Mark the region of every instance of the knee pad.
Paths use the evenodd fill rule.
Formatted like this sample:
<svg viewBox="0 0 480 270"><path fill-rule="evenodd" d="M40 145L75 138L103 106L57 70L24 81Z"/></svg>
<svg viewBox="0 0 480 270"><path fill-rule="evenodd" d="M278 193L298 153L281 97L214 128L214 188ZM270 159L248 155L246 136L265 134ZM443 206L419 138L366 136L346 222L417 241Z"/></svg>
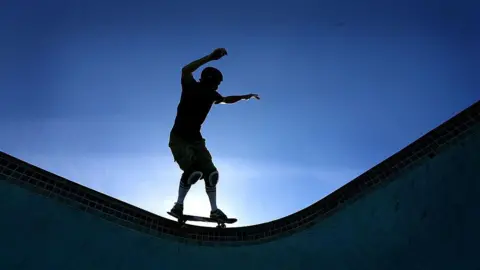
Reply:
<svg viewBox="0 0 480 270"><path fill-rule="evenodd" d="M218 171L215 170L209 174L208 175L205 180L207 186L211 187L215 187L217 184L219 180L219 175Z"/></svg>
<svg viewBox="0 0 480 270"><path fill-rule="evenodd" d="M194 184L203 177L203 173L199 171L194 171L192 172L185 172L183 173L181 181L185 184L188 185L192 185Z"/></svg>

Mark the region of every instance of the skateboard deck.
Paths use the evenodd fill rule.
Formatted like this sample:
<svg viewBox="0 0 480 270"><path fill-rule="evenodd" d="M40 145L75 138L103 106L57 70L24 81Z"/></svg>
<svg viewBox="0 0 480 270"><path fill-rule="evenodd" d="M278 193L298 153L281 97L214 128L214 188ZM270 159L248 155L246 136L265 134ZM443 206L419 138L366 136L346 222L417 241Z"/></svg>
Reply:
<svg viewBox="0 0 480 270"><path fill-rule="evenodd" d="M208 217L204 217L191 215L183 215L179 217L170 212L166 212L171 216L177 218L178 222L183 226L185 225L187 221L208 222L213 223L217 223L217 228L226 228L226 224L232 224L238 221L237 220L236 218L229 218L225 220L219 220Z"/></svg>

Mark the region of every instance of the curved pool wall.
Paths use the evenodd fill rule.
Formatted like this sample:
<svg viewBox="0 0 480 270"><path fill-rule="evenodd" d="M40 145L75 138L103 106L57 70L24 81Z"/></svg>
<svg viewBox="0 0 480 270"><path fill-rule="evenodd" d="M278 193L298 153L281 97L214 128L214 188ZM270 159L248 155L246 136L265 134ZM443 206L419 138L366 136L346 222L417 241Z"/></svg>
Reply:
<svg viewBox="0 0 480 270"><path fill-rule="evenodd" d="M313 205L282 219L259 225L220 230L195 226L181 229L174 222L92 190L28 164L5 153L0 153L0 269L193 269L326 269L480 269L480 262L477 258L480 222L480 103L473 105L386 160Z"/></svg>

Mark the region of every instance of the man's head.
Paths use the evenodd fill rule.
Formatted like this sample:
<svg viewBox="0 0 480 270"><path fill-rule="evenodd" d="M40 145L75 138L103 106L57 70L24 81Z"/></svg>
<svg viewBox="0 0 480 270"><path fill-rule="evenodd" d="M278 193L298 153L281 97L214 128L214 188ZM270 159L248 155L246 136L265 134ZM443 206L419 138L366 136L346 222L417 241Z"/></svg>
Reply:
<svg viewBox="0 0 480 270"><path fill-rule="evenodd" d="M219 88L218 87L223 80L223 76L221 72L217 69L213 67L207 67L202 71L200 79L200 82L208 88L215 91Z"/></svg>

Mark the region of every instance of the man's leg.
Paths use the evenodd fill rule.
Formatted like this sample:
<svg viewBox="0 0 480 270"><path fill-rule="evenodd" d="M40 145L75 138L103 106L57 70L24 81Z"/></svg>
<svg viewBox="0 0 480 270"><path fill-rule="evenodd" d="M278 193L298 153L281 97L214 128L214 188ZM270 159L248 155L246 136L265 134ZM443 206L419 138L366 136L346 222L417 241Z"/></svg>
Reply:
<svg viewBox="0 0 480 270"><path fill-rule="evenodd" d="M210 202L212 211L216 211L218 208L216 202L216 185L218 181L218 175L219 177L218 171L214 170L215 171L210 170L205 178L205 182L206 192Z"/></svg>
<svg viewBox="0 0 480 270"><path fill-rule="evenodd" d="M183 205L184 201L185 198L192 185L196 183L198 180L202 178L203 174L202 172L198 171L186 171L182 173L181 181L180 179L178 196L177 200L177 204Z"/></svg>
<svg viewBox="0 0 480 270"><path fill-rule="evenodd" d="M175 160L183 172L180 180L177 201L171 211L173 213L179 215L183 215L183 208L184 200L190 189L192 185L202 178L203 174L202 172L194 170L193 167L195 157L195 153L193 148L191 144L184 141L178 138L171 134L169 146L171 150Z"/></svg>
<svg viewBox="0 0 480 270"><path fill-rule="evenodd" d="M199 179L200 180L203 175L201 172L197 171L189 172L191 171L186 171L182 173L182 175L179 186L177 201L171 211L174 214L179 215L183 215L184 204L184 200L190 189L192 185L196 183Z"/></svg>
<svg viewBox="0 0 480 270"><path fill-rule="evenodd" d="M196 159L196 164L193 166L203 173L203 178L205 182L206 193L207 193L211 206L211 218L228 218L217 206L216 197L216 187L219 180L219 173L217 169L213 163L211 155L203 141L196 146L196 152L197 150Z"/></svg>

